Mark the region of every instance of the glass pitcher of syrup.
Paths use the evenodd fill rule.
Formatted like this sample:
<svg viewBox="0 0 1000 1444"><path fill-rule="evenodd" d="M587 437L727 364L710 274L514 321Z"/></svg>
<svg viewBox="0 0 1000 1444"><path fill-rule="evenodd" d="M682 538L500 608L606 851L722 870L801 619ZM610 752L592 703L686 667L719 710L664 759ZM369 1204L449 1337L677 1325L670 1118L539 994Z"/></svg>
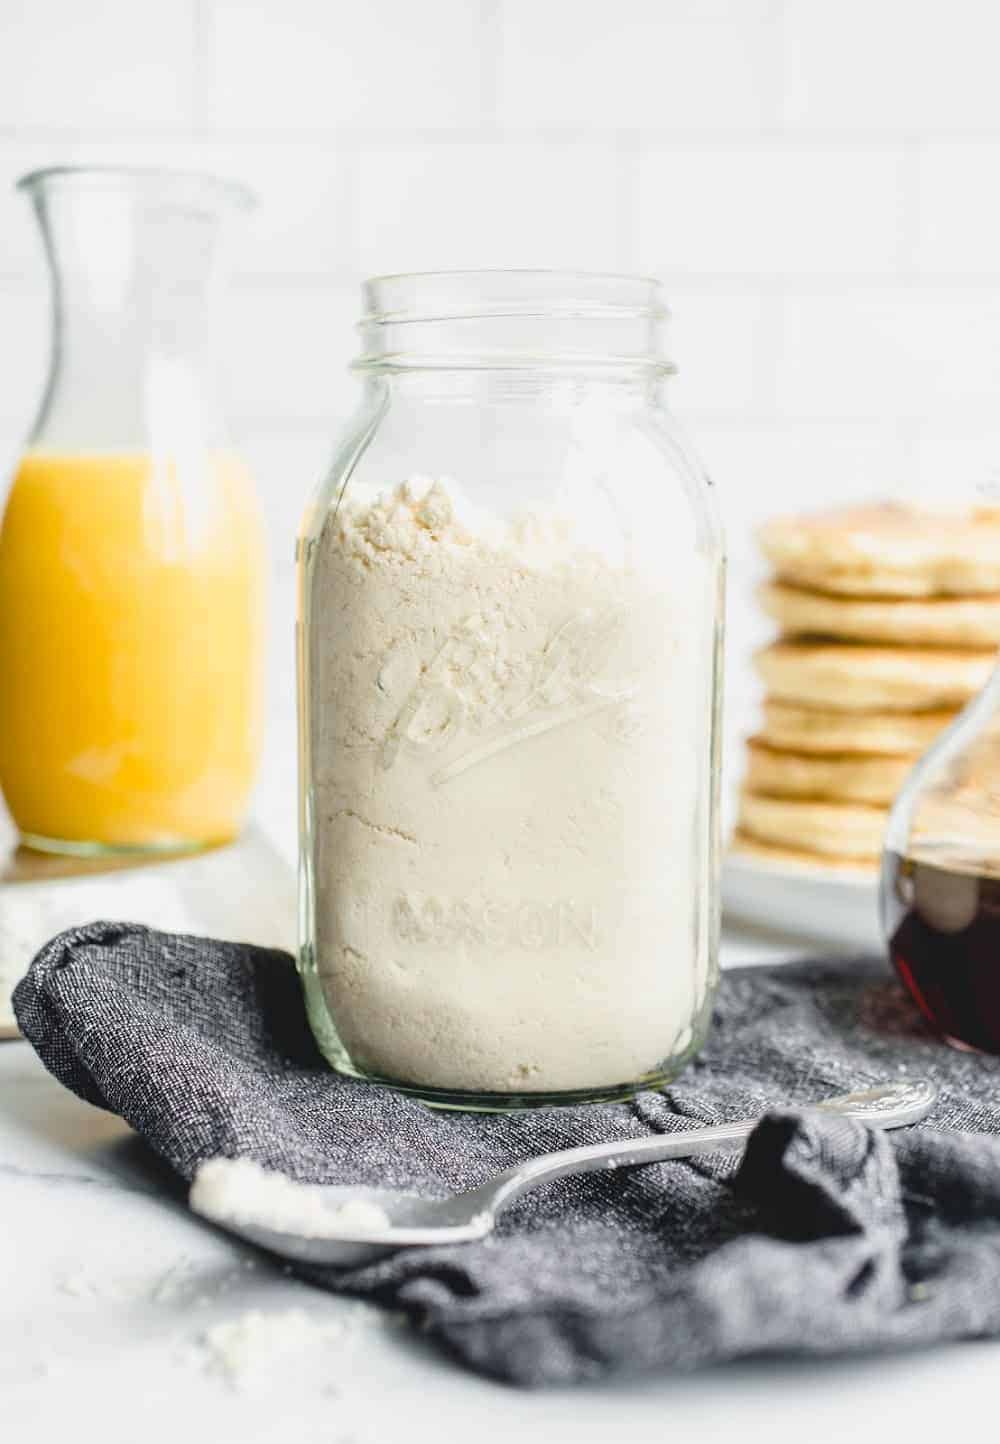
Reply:
<svg viewBox="0 0 1000 1444"><path fill-rule="evenodd" d="M880 902L883 928L894 967L930 1024L947 1042L962 1048L1000 1054L1000 665L981 692L938 739L910 775L890 814L883 857Z"/></svg>
<svg viewBox="0 0 1000 1444"><path fill-rule="evenodd" d="M39 850L81 854L178 851L228 841L242 826L258 761L261 734L265 556L261 521L251 478L228 442L211 380L209 307L224 222L252 199L240 187L210 177L159 171L61 168L27 175L19 182L40 223L52 277L53 335L49 376L37 417L12 479L0 529L0 787L23 842Z"/></svg>

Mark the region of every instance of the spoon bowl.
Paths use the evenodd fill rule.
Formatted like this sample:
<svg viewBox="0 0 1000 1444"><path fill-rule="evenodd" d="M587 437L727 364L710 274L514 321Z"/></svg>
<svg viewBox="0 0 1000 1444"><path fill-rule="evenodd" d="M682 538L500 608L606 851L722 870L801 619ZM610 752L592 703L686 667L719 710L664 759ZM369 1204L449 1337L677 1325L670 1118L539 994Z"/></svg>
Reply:
<svg viewBox="0 0 1000 1444"><path fill-rule="evenodd" d="M347 1185L325 1185L321 1187L322 1203L330 1210L331 1230L336 1228L336 1215L346 1205L361 1201L375 1205L385 1213L389 1222L383 1231L372 1230L355 1236L314 1236L287 1231L263 1220L235 1219L222 1213L215 1214L204 1205L192 1204L197 1212L253 1245L297 1262L346 1268L359 1266L400 1248L414 1246L441 1246L473 1242L490 1234L495 1220L487 1209L471 1212L465 1202L469 1195L452 1195L435 1200L402 1191Z"/></svg>

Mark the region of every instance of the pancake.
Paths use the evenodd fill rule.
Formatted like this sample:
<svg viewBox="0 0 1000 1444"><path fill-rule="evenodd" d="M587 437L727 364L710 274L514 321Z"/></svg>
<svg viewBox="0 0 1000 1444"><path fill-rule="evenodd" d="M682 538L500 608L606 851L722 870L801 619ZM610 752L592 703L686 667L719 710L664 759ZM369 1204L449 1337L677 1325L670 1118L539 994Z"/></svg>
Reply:
<svg viewBox="0 0 1000 1444"><path fill-rule="evenodd" d="M925 711L960 707L983 687L995 663L993 653L953 649L883 647L803 641L779 641L755 654L755 667L773 697L804 706L847 712Z"/></svg>
<svg viewBox="0 0 1000 1444"><path fill-rule="evenodd" d="M870 873L876 870L880 861L879 857L864 858L840 857L830 854L819 854L763 842L738 830L732 836L729 851L734 856L771 864L782 869L795 868L814 870L819 867L825 870L856 872L860 869Z"/></svg>
<svg viewBox="0 0 1000 1444"><path fill-rule="evenodd" d="M776 581L762 587L759 594L764 611L777 622L784 636L809 635L853 641L968 648L1000 646L1000 595L898 599L845 597L807 590Z"/></svg>
<svg viewBox="0 0 1000 1444"><path fill-rule="evenodd" d="M747 746L748 766L745 782L749 791L773 797L796 797L882 805L891 804L910 771L916 757L894 757L882 755L844 754L812 755L774 749L757 739L751 739Z"/></svg>
<svg viewBox="0 0 1000 1444"><path fill-rule="evenodd" d="M759 740L772 747L808 754L833 754L858 753L910 757L922 754L958 714L951 710L906 713L878 712L853 713L820 708L810 708L769 698L764 703Z"/></svg>
<svg viewBox="0 0 1000 1444"><path fill-rule="evenodd" d="M845 859L875 860L880 856L888 808L860 804L798 799L763 797L745 790L741 796L739 824L740 832L758 841L793 850Z"/></svg>
<svg viewBox="0 0 1000 1444"><path fill-rule="evenodd" d="M1000 511L989 507L951 511L920 510L893 502L771 519L758 532L761 546L780 579L805 587L840 594L894 597L965 596L1000 592Z"/></svg>

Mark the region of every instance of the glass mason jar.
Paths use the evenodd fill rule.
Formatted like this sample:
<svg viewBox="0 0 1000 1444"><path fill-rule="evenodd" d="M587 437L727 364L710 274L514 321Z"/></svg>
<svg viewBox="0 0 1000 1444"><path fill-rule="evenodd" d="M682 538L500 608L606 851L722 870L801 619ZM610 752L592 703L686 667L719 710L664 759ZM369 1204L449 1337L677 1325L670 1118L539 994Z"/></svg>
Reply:
<svg viewBox="0 0 1000 1444"><path fill-rule="evenodd" d="M209 355L209 300L222 222L251 199L240 187L204 176L152 171L55 169L25 176L19 186L33 200L51 270L53 329L50 368L40 410L11 484L0 532L0 786L24 842L36 848L77 853L179 850L228 840L243 824L261 744L265 561L262 527L251 479L229 444L214 393Z"/></svg>
<svg viewBox="0 0 1000 1444"><path fill-rule="evenodd" d="M301 967L312 1029L333 1067L449 1106L504 1108L618 1097L669 1081L697 1051L706 1030L717 973L717 796L723 553L710 487L663 404L660 334L665 314L656 282L626 277L531 271L396 276L367 282L359 362L365 392L300 532Z"/></svg>
<svg viewBox="0 0 1000 1444"><path fill-rule="evenodd" d="M954 1046L1000 1054L1000 971L996 959L1000 940L1000 669L997 665L981 693L954 720L913 768L893 807L887 827L881 881L882 922L890 957L899 975L933 1029Z"/></svg>

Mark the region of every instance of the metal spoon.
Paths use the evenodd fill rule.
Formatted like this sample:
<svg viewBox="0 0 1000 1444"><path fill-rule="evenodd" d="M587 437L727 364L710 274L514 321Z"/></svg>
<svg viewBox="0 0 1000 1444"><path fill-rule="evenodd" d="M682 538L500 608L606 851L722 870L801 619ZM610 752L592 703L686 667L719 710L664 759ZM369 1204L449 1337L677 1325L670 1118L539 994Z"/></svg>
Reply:
<svg viewBox="0 0 1000 1444"><path fill-rule="evenodd" d="M256 1246L299 1262L340 1267L358 1266L402 1247L447 1245L481 1240L491 1232L500 1211L527 1190L562 1176L683 1158L699 1153L731 1149L748 1138L760 1119L748 1120L631 1140L582 1146L542 1155L517 1165L472 1190L445 1198L429 1199L398 1191L354 1186L325 1185L320 1188L324 1205L328 1203L332 1214L348 1202L361 1199L376 1204L389 1216L389 1227L348 1237L338 1231L331 1216L331 1236L309 1237L269 1225L214 1213L204 1202L192 1199L194 1211ZM937 1090L929 1081L915 1078L832 1097L814 1106L820 1111L833 1112L882 1130L911 1125L925 1118L935 1102Z"/></svg>

